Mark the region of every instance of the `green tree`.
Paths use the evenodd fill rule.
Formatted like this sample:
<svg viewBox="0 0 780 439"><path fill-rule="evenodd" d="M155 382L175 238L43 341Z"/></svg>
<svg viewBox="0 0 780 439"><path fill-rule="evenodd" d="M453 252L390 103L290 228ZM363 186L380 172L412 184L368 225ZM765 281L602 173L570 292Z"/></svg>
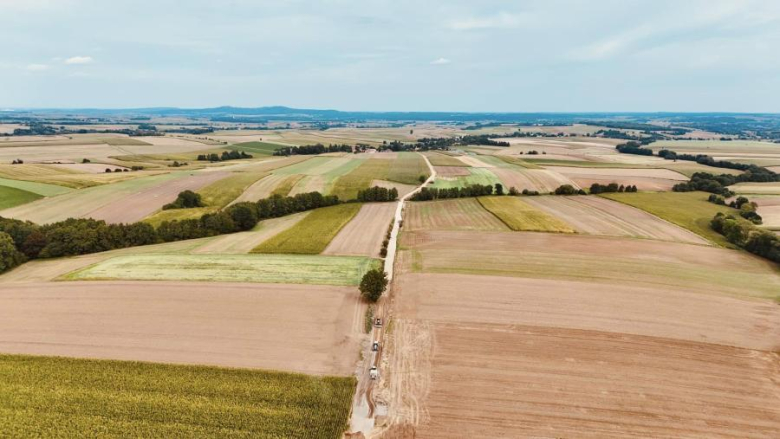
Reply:
<svg viewBox="0 0 780 439"><path fill-rule="evenodd" d="M387 287L388 282L385 272L379 269L374 269L367 272L362 279L359 287L362 297L368 301L374 303L378 301Z"/></svg>
<svg viewBox="0 0 780 439"><path fill-rule="evenodd" d="M17 266L24 261L24 255L17 250L11 237L11 236L4 232L0 232L0 273Z"/></svg>

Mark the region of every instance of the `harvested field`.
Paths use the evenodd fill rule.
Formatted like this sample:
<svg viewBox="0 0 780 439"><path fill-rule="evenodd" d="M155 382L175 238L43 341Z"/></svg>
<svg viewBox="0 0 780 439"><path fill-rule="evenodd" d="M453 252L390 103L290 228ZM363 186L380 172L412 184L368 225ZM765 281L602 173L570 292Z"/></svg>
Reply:
<svg viewBox="0 0 780 439"><path fill-rule="evenodd" d="M654 239L699 244L709 244L707 240L689 231L636 208L599 197L586 196L563 197L559 196L525 197L526 202L564 221L571 226L578 232L596 235L623 236Z"/></svg>
<svg viewBox="0 0 780 439"><path fill-rule="evenodd" d="M476 156L468 155L463 155L457 157L461 162L467 166L479 168L491 168L495 166L487 162L480 160L480 158Z"/></svg>
<svg viewBox="0 0 780 439"><path fill-rule="evenodd" d="M615 183L627 185L635 185L641 190L648 190L655 191L670 190L672 186L682 181L687 181L688 177L677 172L666 169L638 168L592 168L555 166L548 168L571 179L581 187L587 187L594 183L604 184Z"/></svg>
<svg viewBox="0 0 780 439"><path fill-rule="evenodd" d="M492 167L490 171L500 178L500 182L507 188L515 187L519 191L526 189L543 193L550 193L560 186L566 184L579 188L577 183L558 173L552 170L524 168L510 165L506 167Z"/></svg>
<svg viewBox="0 0 780 439"><path fill-rule="evenodd" d="M372 181L376 179L386 179L390 169L394 161L379 159L366 159L356 168L349 173L341 176L336 179L331 192L342 200L351 200L356 198L359 190L366 189L370 187Z"/></svg>
<svg viewBox="0 0 780 439"><path fill-rule="evenodd" d="M695 233L719 245L726 247L733 247L724 237L711 229L709 225L713 217L719 212L727 214L735 214L735 210L726 206L719 206L706 200L709 194L702 192L657 192L655 193L618 193L602 194L603 197L629 205L640 209Z"/></svg>
<svg viewBox="0 0 780 439"><path fill-rule="evenodd" d="M407 204L407 211L403 227L404 231L443 230L472 230L495 231L506 231L510 230L505 224L485 209L476 199L469 198L441 200L422 202L412 202Z"/></svg>
<svg viewBox="0 0 780 439"><path fill-rule="evenodd" d="M455 177L442 177L438 176L430 187L439 188L443 188L464 187L476 184L493 186L501 181L491 170L484 168L478 168L470 167L466 168L470 175Z"/></svg>
<svg viewBox="0 0 780 439"><path fill-rule="evenodd" d="M332 183L332 180L322 175L317 175L315 176L304 176L295 182L294 186L285 192L284 189L286 189L285 185L280 185L277 189L279 194L293 196L302 193L319 192L323 194L327 194Z"/></svg>
<svg viewBox="0 0 780 439"><path fill-rule="evenodd" d="M450 167L461 167L470 166L462 162L458 157L436 152L428 152L423 154L425 154L433 166Z"/></svg>
<svg viewBox="0 0 780 439"><path fill-rule="evenodd" d="M452 177L467 176L471 175L468 167L462 166L434 166L438 177Z"/></svg>
<svg viewBox="0 0 780 439"><path fill-rule="evenodd" d="M517 197L503 197L495 196L493 197L480 197L478 200L482 206L498 218L511 229L515 231L532 231L562 233L574 233L574 230L565 222L525 202Z"/></svg>
<svg viewBox="0 0 780 439"><path fill-rule="evenodd" d="M359 212L336 236L324 250L322 254L339 255L349 255L373 257L378 258L382 244L389 226L393 218L397 205L394 201L385 203L367 203L363 205Z"/></svg>
<svg viewBox="0 0 780 439"><path fill-rule="evenodd" d="M72 217L88 217L90 213L105 206L115 202L119 199L131 196L136 193L162 185L171 180L177 179L190 174L185 172L179 172L142 177L107 185L97 186L70 192L56 197L43 199L21 206L3 211L2 216L31 221L42 224L57 222Z"/></svg>
<svg viewBox="0 0 780 439"><path fill-rule="evenodd" d="M338 205L317 209L309 212L305 218L290 228L270 238L251 251L254 253L316 254L322 253L332 240L348 222L352 220L361 208L361 204L356 203Z"/></svg>
<svg viewBox="0 0 780 439"><path fill-rule="evenodd" d="M110 169L113 173L117 169L123 170L129 168L109 164L95 163L69 163L67 164L56 164L50 165L55 167L79 173L98 174L105 173L106 169Z"/></svg>
<svg viewBox="0 0 780 439"><path fill-rule="evenodd" d="M175 363L275 369L318 374L349 375L354 367L358 341L354 331L355 319L361 319L359 297L354 288L326 286L272 285L222 283L152 282L56 282L24 284L0 287L0 331L3 335L0 345L0 352Z"/></svg>
<svg viewBox="0 0 780 439"><path fill-rule="evenodd" d="M174 201L179 193L185 190L195 191L210 184L223 179L230 174L223 172L204 172L168 181L164 183L118 199L86 214L84 216L106 221L108 223L130 223L139 221L161 208L165 204Z"/></svg>
<svg viewBox="0 0 780 439"><path fill-rule="evenodd" d="M771 438L780 427L780 411L775 403L777 396L776 377L778 362L777 354L719 345L604 332L516 325L508 326L442 324L432 330L435 343L426 395L415 406L420 420L416 437L435 438L470 437L581 437L589 438L676 437Z"/></svg>
<svg viewBox="0 0 780 439"><path fill-rule="evenodd" d="M295 182L302 177L295 175L280 175L272 174L257 181L244 191L240 196L236 198L234 202L251 201L253 202L262 199L270 197L277 187L282 186L287 186L285 182L289 179L293 181L293 183L289 185L291 189Z"/></svg>
<svg viewBox="0 0 780 439"><path fill-rule="evenodd" d="M348 415L355 383L353 378L317 377L289 373L196 366L179 366L144 363L5 355L0 357L0 374L4 379L0 386L0 394L11 396L0 401L0 435L8 437L82 437L86 436L117 437L257 437L340 438Z"/></svg>
<svg viewBox="0 0 780 439"><path fill-rule="evenodd" d="M618 286L593 282L450 274L425 274L409 273L400 277L397 311L405 318L438 323L509 325L522 325L611 332L695 342L708 343L771 351L780 345L780 307L767 300L759 301L723 296L702 297L700 294L638 285Z"/></svg>
<svg viewBox="0 0 780 439"><path fill-rule="evenodd" d="M376 186L390 189L391 188L395 188L398 192L400 198L415 190L417 186L405 184L383 180L372 180L371 187Z"/></svg>
<svg viewBox="0 0 780 439"><path fill-rule="evenodd" d="M14 207L34 201L42 197L40 195L16 188L5 186L0 186L0 210Z"/></svg>
<svg viewBox="0 0 780 439"><path fill-rule="evenodd" d="M340 256L280 255L213 255L205 254L191 255L169 254L135 254L123 256L117 256L79 270L64 276L65 280L178 280L212 282L240 282L306 284L346 286L357 285L363 274L373 266L374 262L370 259L361 257Z"/></svg>
<svg viewBox="0 0 780 439"><path fill-rule="evenodd" d="M744 194L751 195L749 194L770 195L780 195L780 183L776 182L772 182L768 183L739 183L728 188L738 194Z"/></svg>
<svg viewBox="0 0 780 439"><path fill-rule="evenodd" d="M305 217L309 213L304 212L300 213L262 221L251 231L228 234L216 237L191 252L194 254L246 254L266 240L292 227Z"/></svg>
<svg viewBox="0 0 780 439"><path fill-rule="evenodd" d="M705 294L777 298L780 290L780 277L775 266L767 261L743 252L706 246L648 240L580 235L568 235L537 233L432 231L428 232L407 232L402 234L401 245L404 264L403 270L427 273L457 273L559 280L586 281L625 286L660 287Z"/></svg>

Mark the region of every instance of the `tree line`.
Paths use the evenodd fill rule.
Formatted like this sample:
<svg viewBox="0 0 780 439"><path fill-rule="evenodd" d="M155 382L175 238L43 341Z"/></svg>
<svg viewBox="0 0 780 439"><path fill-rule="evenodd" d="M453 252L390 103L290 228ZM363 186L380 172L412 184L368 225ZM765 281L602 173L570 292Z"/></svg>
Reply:
<svg viewBox="0 0 780 439"><path fill-rule="evenodd" d="M758 204L750 201L747 197L741 196L727 204L728 206L738 210L741 217L751 222L751 223L759 225L763 223L763 219L757 212ZM715 194L711 194L708 198L709 202L719 205L727 205L725 199Z"/></svg>
<svg viewBox="0 0 780 439"><path fill-rule="evenodd" d="M763 182L780 181L780 175L777 174L765 168L757 167L757 170L751 169L746 171L741 174L737 175L724 174L716 175L704 172L698 172L693 174L690 181L674 185L672 190L676 192L703 191L723 196L727 198L735 195L727 187L742 182Z"/></svg>
<svg viewBox="0 0 780 439"><path fill-rule="evenodd" d="M780 238L773 232L757 228L752 223L738 219L732 215L726 215L720 212L715 215L710 224L712 229L725 237L728 241L749 252L765 258L780 264Z"/></svg>
<svg viewBox="0 0 780 439"><path fill-rule="evenodd" d="M319 144L298 146L286 147L281 148L274 151L273 155L278 156L305 155L312 155L337 152L344 152L353 153L353 146L345 144L333 144L326 146L322 144L318 143Z"/></svg>
<svg viewBox="0 0 780 439"><path fill-rule="evenodd" d="M232 160L247 159L253 158L253 156L243 151L232 150L230 151L224 151L219 155L215 153L207 154L201 154L197 156L197 161L203 161L216 162Z"/></svg>
<svg viewBox="0 0 780 439"><path fill-rule="evenodd" d="M394 201L398 199L398 190L395 188L388 189L383 187L375 186L370 188L358 191L356 200L360 202L383 202Z"/></svg>

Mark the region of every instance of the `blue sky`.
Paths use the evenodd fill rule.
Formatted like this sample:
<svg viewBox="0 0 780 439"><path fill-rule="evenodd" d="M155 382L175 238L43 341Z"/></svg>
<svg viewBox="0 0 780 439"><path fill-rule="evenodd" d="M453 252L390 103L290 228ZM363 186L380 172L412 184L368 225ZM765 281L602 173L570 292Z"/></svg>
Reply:
<svg viewBox="0 0 780 439"><path fill-rule="evenodd" d="M472 111L713 111L780 112L780 0L668 0L426 1L388 0L332 1L0 0L0 85L0 107L42 107L261 106L272 105L349 110Z"/></svg>

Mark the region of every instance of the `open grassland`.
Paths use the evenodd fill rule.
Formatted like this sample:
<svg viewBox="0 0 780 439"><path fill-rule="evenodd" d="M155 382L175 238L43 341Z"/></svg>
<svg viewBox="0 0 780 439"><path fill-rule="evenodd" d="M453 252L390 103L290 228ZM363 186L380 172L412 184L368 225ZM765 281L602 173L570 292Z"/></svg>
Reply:
<svg viewBox="0 0 780 439"><path fill-rule="evenodd" d="M396 211L397 203L393 202L384 203L367 203L362 206L359 212L336 236L325 249L323 254L342 255L355 255L379 258L382 242L385 238L386 233Z"/></svg>
<svg viewBox="0 0 780 439"><path fill-rule="evenodd" d="M428 152L424 154L426 155L433 166L446 166L465 167L469 166L460 160L456 157L438 152Z"/></svg>
<svg viewBox="0 0 780 439"><path fill-rule="evenodd" d="M189 255L167 254L136 254L138 255L117 256L69 274L63 277L68 280L183 280L192 281L278 283L331 285L357 285L365 271L371 268L373 263L371 259L360 257L349 257L302 255L221 255L199 254Z"/></svg>
<svg viewBox="0 0 780 439"><path fill-rule="evenodd" d="M66 187L42 183L19 180L0 178L0 185L8 187L12 187L18 189L44 196L52 196L61 195L72 191L72 189Z"/></svg>
<svg viewBox="0 0 780 439"><path fill-rule="evenodd" d="M633 206L693 232L719 245L726 247L733 247L724 237L711 229L709 224L716 213L721 212L728 214L737 214L736 210L725 206L720 206L706 201L709 194L702 192L690 192L686 193L670 192L653 192L651 193L623 193L603 194L604 197Z"/></svg>
<svg viewBox="0 0 780 439"><path fill-rule="evenodd" d="M489 212L474 198L465 198L408 203L403 228L409 231L436 230L471 230L494 231L509 231L508 227L494 215Z"/></svg>
<svg viewBox="0 0 780 439"><path fill-rule="evenodd" d="M569 197L557 196L525 197L526 202L564 221L573 227L577 232L596 235L621 236L683 242L698 244L709 244L706 239L690 231L634 207L596 196L575 196Z"/></svg>
<svg viewBox="0 0 780 439"><path fill-rule="evenodd" d="M469 172L469 176L445 177L439 178L437 177L431 187L438 188L445 188L464 187L476 184L485 185L494 185L502 182L491 170L484 168L466 168Z"/></svg>
<svg viewBox="0 0 780 439"><path fill-rule="evenodd" d="M14 207L34 201L42 197L40 195L16 188L5 186L0 186L0 210Z"/></svg>
<svg viewBox="0 0 780 439"><path fill-rule="evenodd" d="M255 155L272 155L275 151L284 147L284 145L277 144L259 141L252 141L248 142L244 142L231 145L230 149L242 151Z"/></svg>
<svg viewBox="0 0 780 439"><path fill-rule="evenodd" d="M335 182L330 194L338 196L342 200L351 200L356 198L359 190L366 189L370 187L373 180L377 179L382 180L387 179L393 160L372 158L363 161L361 165L349 173L338 178Z"/></svg>
<svg viewBox="0 0 780 439"><path fill-rule="evenodd" d="M276 438L286 437L338 439L346 428L355 382L354 378L318 377L289 373L255 370L229 369L199 366L180 366L145 363L4 355L0 357L0 414L0 437L177 437Z"/></svg>
<svg viewBox="0 0 780 439"><path fill-rule="evenodd" d="M614 285L630 285L660 287L709 294L777 298L780 290L780 278L774 265L766 261L743 252L713 247L661 241L579 235L546 234L542 233L460 232L434 231L430 232L409 232L402 234L401 245L405 267L413 271L427 273L454 273L597 282Z"/></svg>
<svg viewBox="0 0 780 439"><path fill-rule="evenodd" d="M555 217L549 215L543 211L525 202L517 197L501 196L495 196L491 197L479 197L479 202L482 206L497 217L512 230L517 231L532 231L562 233L574 233L575 231L569 224Z"/></svg>
<svg viewBox="0 0 780 439"><path fill-rule="evenodd" d="M423 176L427 179L430 175L430 171L425 161L421 155L413 152L399 152L397 159L393 160L388 173L387 180L405 184L416 185L420 185L419 177Z"/></svg>
<svg viewBox="0 0 780 439"><path fill-rule="evenodd" d="M254 253L318 254L322 252L345 225L354 218L361 208L361 204L351 203L322 208L312 211L302 220L290 228L267 240L253 250Z"/></svg>

